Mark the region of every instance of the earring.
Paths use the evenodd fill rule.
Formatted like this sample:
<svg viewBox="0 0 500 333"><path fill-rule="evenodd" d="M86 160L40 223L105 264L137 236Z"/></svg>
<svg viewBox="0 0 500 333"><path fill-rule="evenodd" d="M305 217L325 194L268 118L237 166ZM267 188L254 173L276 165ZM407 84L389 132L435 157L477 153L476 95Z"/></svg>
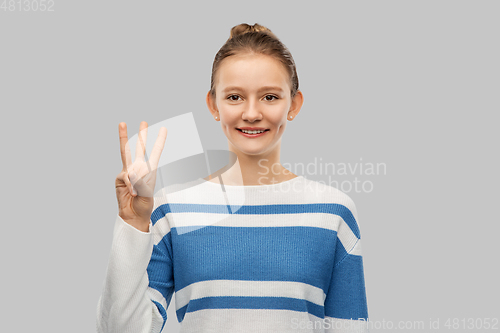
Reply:
<svg viewBox="0 0 500 333"><path fill-rule="evenodd" d="M293 118L291 114L289 117L291 120Z"/></svg>
<svg viewBox="0 0 500 333"><path fill-rule="evenodd" d="M216 119L218 119L217 115L215 118Z"/></svg>

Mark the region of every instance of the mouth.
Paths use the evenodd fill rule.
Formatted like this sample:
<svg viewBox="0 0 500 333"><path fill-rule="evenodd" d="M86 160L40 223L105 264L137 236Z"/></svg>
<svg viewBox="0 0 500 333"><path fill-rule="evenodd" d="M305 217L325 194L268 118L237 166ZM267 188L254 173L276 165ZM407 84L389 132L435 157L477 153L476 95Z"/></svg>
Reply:
<svg viewBox="0 0 500 333"><path fill-rule="evenodd" d="M268 132L270 130L268 129L260 128L256 129L236 128L243 136L250 137L256 137L261 136Z"/></svg>

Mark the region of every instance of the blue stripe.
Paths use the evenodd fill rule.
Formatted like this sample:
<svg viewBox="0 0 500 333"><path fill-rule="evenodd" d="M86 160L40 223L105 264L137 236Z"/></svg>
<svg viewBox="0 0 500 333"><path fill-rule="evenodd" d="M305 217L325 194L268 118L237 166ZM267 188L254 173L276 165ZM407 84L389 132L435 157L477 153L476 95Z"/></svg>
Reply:
<svg viewBox="0 0 500 333"><path fill-rule="evenodd" d="M195 282L214 280L276 281L292 281L303 282L327 291L333 268L332 261L334 260L337 235L335 231L323 228L298 226L294 227L233 227L207 226L191 232L178 235L175 228L171 229L174 254L173 260L175 287L177 291Z"/></svg>
<svg viewBox="0 0 500 333"><path fill-rule="evenodd" d="M158 302L153 300L152 301L157 307L161 315L162 315L163 321L162 327L160 331L164 329L163 328L165 324L167 319L167 315L166 311L162 305Z"/></svg>
<svg viewBox="0 0 500 333"><path fill-rule="evenodd" d="M320 318L324 318L324 307L308 301L294 298L282 297L250 297L228 296L222 296L218 297L206 297L198 299L190 300L188 304L176 311L178 319L182 321L186 312L192 312L205 309L261 309L284 310L290 310L294 311L307 312Z"/></svg>
<svg viewBox="0 0 500 333"><path fill-rule="evenodd" d="M171 256L169 253L169 246L171 249L170 238L170 231L158 244L153 246L152 254L147 268L147 272L149 281L149 287L156 289L160 292L167 302L169 304L174 288L173 273L173 269Z"/></svg>
<svg viewBox="0 0 500 333"><path fill-rule="evenodd" d="M325 300L325 315L331 317L345 319L367 319L368 315L363 266L362 256L349 254L339 265L335 267L332 278L329 291Z"/></svg>
<svg viewBox="0 0 500 333"><path fill-rule="evenodd" d="M233 206L232 208L226 205L171 203L161 205L154 210L151 216L151 220L153 225L160 219L169 213L201 213L224 214L243 214L247 215L254 214L290 214L313 213L324 213L338 215L344 220L359 240L360 232L356 221L351 211L346 207L340 204L332 203L295 204L254 205Z"/></svg>
<svg viewBox="0 0 500 333"><path fill-rule="evenodd" d="M343 244L339 241L337 241L336 244L334 261L333 262L333 267L334 267L348 254L347 249L344 248Z"/></svg>

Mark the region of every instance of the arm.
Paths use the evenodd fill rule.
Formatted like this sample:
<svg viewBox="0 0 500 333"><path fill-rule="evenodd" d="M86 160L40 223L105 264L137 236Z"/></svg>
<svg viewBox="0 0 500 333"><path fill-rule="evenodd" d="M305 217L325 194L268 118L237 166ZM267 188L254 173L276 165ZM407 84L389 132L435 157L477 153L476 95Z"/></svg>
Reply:
<svg viewBox="0 0 500 333"><path fill-rule="evenodd" d="M97 307L97 333L125 333L129 332L140 333L160 333L166 321L166 313L173 291L173 273L170 256L163 256L164 242L154 245L154 231L153 222L150 223L148 232L142 232L125 222L121 217L117 216L114 229L112 246L103 291ZM149 274L154 275L150 282Z"/></svg>
<svg viewBox="0 0 500 333"><path fill-rule="evenodd" d="M328 325L325 324L326 332L359 333L363 333L368 332L368 313L365 286L360 234L357 219L356 209L352 200L347 200L345 207L341 212L341 218L337 233L337 240L331 280L325 301L325 320Z"/></svg>

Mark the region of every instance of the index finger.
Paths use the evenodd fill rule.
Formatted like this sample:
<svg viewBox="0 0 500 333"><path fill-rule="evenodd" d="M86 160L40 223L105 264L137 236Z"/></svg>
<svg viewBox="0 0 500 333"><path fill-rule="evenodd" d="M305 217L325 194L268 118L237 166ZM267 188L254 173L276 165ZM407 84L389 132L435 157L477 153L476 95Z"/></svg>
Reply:
<svg viewBox="0 0 500 333"><path fill-rule="evenodd" d="M130 149L128 142L127 127L125 122L120 122L119 127L120 149L123 168L124 170L128 170L131 165L132 165Z"/></svg>

